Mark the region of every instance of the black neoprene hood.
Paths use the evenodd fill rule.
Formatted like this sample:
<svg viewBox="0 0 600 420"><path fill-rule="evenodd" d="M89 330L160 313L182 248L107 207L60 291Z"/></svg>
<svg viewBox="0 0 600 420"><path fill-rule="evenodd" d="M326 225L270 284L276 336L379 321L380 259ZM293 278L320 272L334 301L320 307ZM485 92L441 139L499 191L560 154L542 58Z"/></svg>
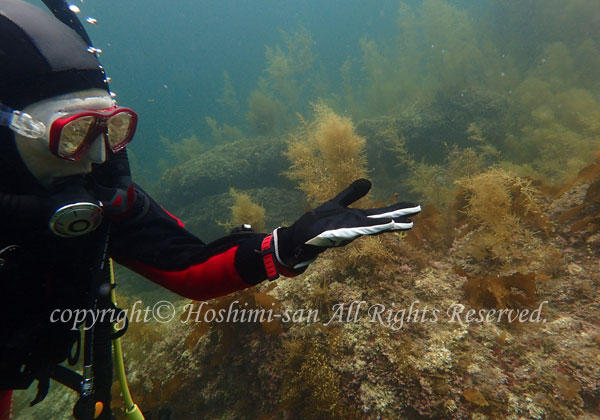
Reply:
<svg viewBox="0 0 600 420"><path fill-rule="evenodd" d="M21 110L33 103L60 95L83 90L98 88L108 91L104 73L95 55L88 51L88 46L82 37L47 11L20 0L0 0L0 102L16 110ZM31 192L40 187L37 182L25 167L16 149L13 133L6 127L0 127L0 193L20 193Z"/></svg>
<svg viewBox="0 0 600 420"><path fill-rule="evenodd" d="M88 46L77 33L44 10L20 0L0 0L0 102L15 109L21 109L34 102L66 93L93 88L107 89L104 74L94 54L88 51Z"/></svg>

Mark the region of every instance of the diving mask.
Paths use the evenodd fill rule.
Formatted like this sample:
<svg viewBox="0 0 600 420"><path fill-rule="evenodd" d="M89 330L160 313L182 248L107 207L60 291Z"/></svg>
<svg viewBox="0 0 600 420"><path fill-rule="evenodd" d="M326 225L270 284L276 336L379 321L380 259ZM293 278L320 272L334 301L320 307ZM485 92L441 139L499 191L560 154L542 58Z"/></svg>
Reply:
<svg viewBox="0 0 600 420"><path fill-rule="evenodd" d="M113 106L105 109L95 110L80 110L68 113L59 113L52 119L48 133L48 145L51 152L60 158L72 161L78 160L89 148L98 136L102 133L106 144L113 153L120 151L130 143L135 133L138 117L136 113L130 109L117 106ZM5 106L0 104L0 125L4 125L22 136L34 139L43 137L46 133L46 125L36 120L28 114L20 111L15 111Z"/></svg>

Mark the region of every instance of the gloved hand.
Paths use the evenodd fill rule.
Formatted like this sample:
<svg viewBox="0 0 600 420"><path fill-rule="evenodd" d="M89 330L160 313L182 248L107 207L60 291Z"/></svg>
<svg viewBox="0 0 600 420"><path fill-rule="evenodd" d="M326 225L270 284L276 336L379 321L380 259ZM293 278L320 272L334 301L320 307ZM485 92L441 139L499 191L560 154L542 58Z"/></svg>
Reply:
<svg viewBox="0 0 600 420"><path fill-rule="evenodd" d="M118 221L123 219L128 216L131 212L135 203L136 195L133 182L128 178L129 183L123 182L116 186L111 188L105 187L98 184L94 185L94 192L96 196L102 203L104 216L112 220Z"/></svg>
<svg viewBox="0 0 600 420"><path fill-rule="evenodd" d="M93 176L93 190L98 200L102 201L104 216L113 221L119 221L130 216L136 203L137 195L131 175L126 148L115 154L111 154L106 162L94 167Z"/></svg>
<svg viewBox="0 0 600 420"><path fill-rule="evenodd" d="M358 237L365 235L375 235L385 232L411 229L414 223L408 218L422 211L419 205L408 203L398 203L381 208L364 210L346 207L367 194L371 187L371 182L363 178L355 181L348 187L331 200L326 202L312 211L305 213L302 217L289 227L279 228L273 233L274 240L275 254L280 265L288 270L297 271L308 265L316 258L318 254L331 247L345 246Z"/></svg>

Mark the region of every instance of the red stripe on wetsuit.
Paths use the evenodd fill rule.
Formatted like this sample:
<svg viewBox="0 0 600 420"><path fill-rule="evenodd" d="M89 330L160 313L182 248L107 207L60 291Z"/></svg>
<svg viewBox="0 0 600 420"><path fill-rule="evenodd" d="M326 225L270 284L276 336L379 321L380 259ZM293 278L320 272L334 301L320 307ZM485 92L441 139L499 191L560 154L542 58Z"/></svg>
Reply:
<svg viewBox="0 0 600 420"><path fill-rule="evenodd" d="M206 300L225 295L252 286L242 280L236 269L234 263L237 245L222 253L211 257L204 262L194 265L182 270L167 271L156 268L137 261L120 261L117 256L116 261L124 265L154 282L182 296L196 300Z"/></svg>
<svg viewBox="0 0 600 420"><path fill-rule="evenodd" d="M12 398L13 392L11 389L6 391L0 391L0 420L10 420L11 410Z"/></svg>

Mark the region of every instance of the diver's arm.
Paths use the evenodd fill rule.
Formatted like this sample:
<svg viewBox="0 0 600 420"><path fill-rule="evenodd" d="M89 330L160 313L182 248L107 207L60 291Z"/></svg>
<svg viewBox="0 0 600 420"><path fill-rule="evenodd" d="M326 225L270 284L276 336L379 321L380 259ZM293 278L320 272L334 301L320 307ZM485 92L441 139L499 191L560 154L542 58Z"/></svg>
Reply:
<svg viewBox="0 0 600 420"><path fill-rule="evenodd" d="M128 227L112 237L113 248L120 254L136 256L129 263L118 257L114 257L145 276L182 295L196 299L206 299L226 294L244 288L268 278L275 279L281 274L291 277L300 273L322 252L329 248L344 246L361 236L406 230L412 228L413 224L410 218L422 211L418 204L400 202L379 208L361 209L347 207L366 195L372 186L367 179L358 179L329 201L306 213L290 226L276 229L271 235L248 233L233 234L206 246L183 228L180 222L148 198L148 212L141 212L143 217L136 216L140 211L133 207L127 214ZM135 201L137 208L143 193L138 192Z"/></svg>
<svg viewBox="0 0 600 420"><path fill-rule="evenodd" d="M110 247L111 257L151 280L183 296L198 300L209 299L249 287L266 279L275 280L280 274L289 277L302 273L319 254L329 248L343 246L362 236L412 229L413 224L410 218L422 210L418 204L400 202L380 208L362 209L347 207L366 195L372 186L367 179L358 179L330 200L302 216L292 226L277 229L270 235L242 232L225 237L207 245L185 230L182 223L163 209L138 187L134 187L129 174L126 154L114 156L109 163L104 165L109 175L120 174L113 188L98 187L98 192L109 199L102 198L105 207L105 217L113 220Z"/></svg>
<svg viewBox="0 0 600 420"><path fill-rule="evenodd" d="M266 279L267 277L260 251L262 242L267 235L250 232L243 232L230 235L208 244L204 243L185 229L180 221L166 211L136 186L136 206L126 219L113 222L111 231L110 256L116 261L158 284L182 296L197 300L204 300L228 294L235 291L249 287Z"/></svg>
<svg viewBox="0 0 600 420"><path fill-rule="evenodd" d="M13 390L0 390L0 420L10 420L11 414L11 409L13 394Z"/></svg>
<svg viewBox="0 0 600 420"><path fill-rule="evenodd" d="M112 222L109 252L113 259L158 284L180 295L197 300L209 299L249 287L262 281L267 277L261 253L262 241L267 235L246 232L230 235L209 244L204 243L185 229L180 221L165 210L132 181L126 149L111 155L107 162L94 168L92 176L96 184L96 193L104 204L104 217ZM295 275L282 269L282 274Z"/></svg>

